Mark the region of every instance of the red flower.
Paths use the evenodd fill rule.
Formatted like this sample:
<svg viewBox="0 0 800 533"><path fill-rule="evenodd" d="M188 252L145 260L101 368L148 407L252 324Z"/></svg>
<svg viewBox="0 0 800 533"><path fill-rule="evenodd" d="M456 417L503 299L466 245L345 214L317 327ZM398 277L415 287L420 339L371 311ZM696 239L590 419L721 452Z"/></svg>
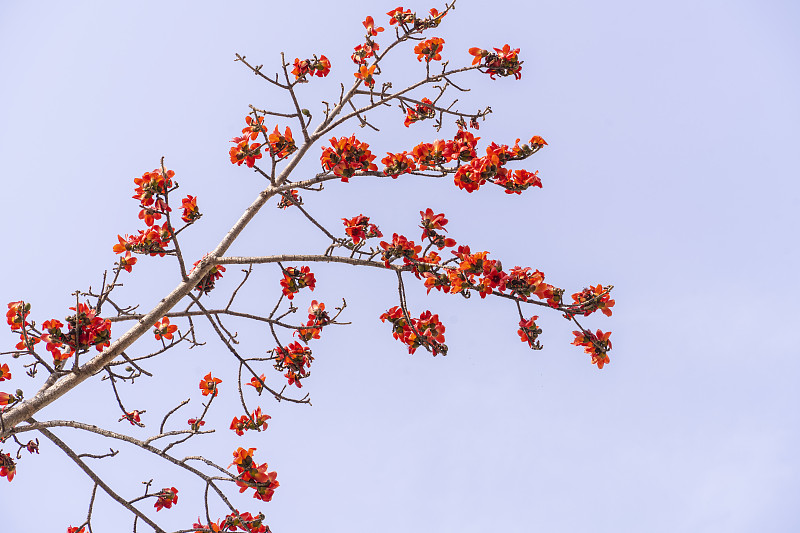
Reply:
<svg viewBox="0 0 800 533"><path fill-rule="evenodd" d="M389 153L380 161L386 166L383 170L384 174L393 178L397 178L401 174L415 170L416 168L414 160L409 157L407 153L404 151L397 154Z"/></svg>
<svg viewBox="0 0 800 533"><path fill-rule="evenodd" d="M390 25L396 24L401 25L411 23L413 23L415 17L410 9L406 10L402 7L398 7L386 14L390 17Z"/></svg>
<svg viewBox="0 0 800 533"><path fill-rule="evenodd" d="M169 488L164 488L154 496L157 496L157 500L154 506L157 512L163 508L170 509L173 504L177 504L178 498L177 494L178 490L174 487Z"/></svg>
<svg viewBox="0 0 800 533"><path fill-rule="evenodd" d="M303 205L302 198L298 193L297 189L291 189L286 193L282 193L281 198L277 206L280 209L285 209L293 205Z"/></svg>
<svg viewBox="0 0 800 533"><path fill-rule="evenodd" d="M440 54L443 49L444 40L437 37L432 37L420 43L414 48L414 52L417 54L417 58L420 62L424 59L428 63L433 60L441 60L441 56Z"/></svg>
<svg viewBox="0 0 800 533"><path fill-rule="evenodd" d="M408 128L411 123L435 117L435 110L433 107L433 102L427 98L423 98L421 103L416 104L414 108L410 107L406 108L407 115L403 124Z"/></svg>
<svg viewBox="0 0 800 533"><path fill-rule="evenodd" d="M9 405L15 403L17 400L16 396L8 393L2 392L0 392L0 405Z"/></svg>
<svg viewBox="0 0 800 533"><path fill-rule="evenodd" d="M343 219L346 234L352 239L353 244L357 244L363 240L373 237L382 237L383 235L375 224L369 224L369 217L368 217L361 214L351 219Z"/></svg>
<svg viewBox="0 0 800 533"><path fill-rule="evenodd" d="M378 33L384 31L383 27L376 27L372 16L367 16L365 20L362 23L367 30L367 37L377 36Z"/></svg>
<svg viewBox="0 0 800 533"><path fill-rule="evenodd" d="M6 314L8 326L11 326L11 330L22 329L23 325L27 325L26 319L30 312L31 306L30 304L25 304L21 301L8 303L8 310Z"/></svg>
<svg viewBox="0 0 800 533"><path fill-rule="evenodd" d="M226 271L226 268L222 265L216 265L211 268L204 278L195 286L195 290L199 291L206 294L215 288L215 281L222 277L222 273ZM192 268L189 273L190 275L202 260L199 260L194 263Z"/></svg>
<svg viewBox="0 0 800 533"><path fill-rule="evenodd" d="M255 165L255 160L262 158L262 154L260 150L261 144L257 143L249 144L249 136L244 136L240 137L236 137L230 141L237 145L230 149L229 153L231 163L241 166L242 162L251 168Z"/></svg>
<svg viewBox="0 0 800 533"><path fill-rule="evenodd" d="M130 273L132 270L132 266L137 263L137 258L132 258L130 252L126 252L124 257L119 258L119 267Z"/></svg>
<svg viewBox="0 0 800 533"><path fill-rule="evenodd" d="M129 421L131 425L137 425L142 426L140 419L140 411L134 410L130 412L126 412L123 416L119 421L125 420Z"/></svg>
<svg viewBox="0 0 800 533"><path fill-rule="evenodd" d="M247 385L253 386L260 395L264 387L261 383L266 381L265 375L261 374L258 378L252 377L250 381ZM260 377L260 382L259 380Z"/></svg>
<svg viewBox="0 0 800 533"><path fill-rule="evenodd" d="M292 136L292 132L288 126L285 128L285 132L282 136L278 130L277 124L273 133L268 136L269 146L271 153L278 159L283 159L292 153L297 150L297 148Z"/></svg>
<svg viewBox="0 0 800 533"><path fill-rule="evenodd" d="M210 372L199 382L199 387L202 392L202 395L205 396L212 395L212 398L218 394L218 384L222 382L221 379L212 377Z"/></svg>
<svg viewBox="0 0 800 533"><path fill-rule="evenodd" d="M260 132L266 133L267 130L265 125L263 124L264 116L257 116L255 120L249 115L245 117L247 125L241 132L251 140L256 140Z"/></svg>
<svg viewBox="0 0 800 533"><path fill-rule="evenodd" d="M530 348L538 350L543 346L535 339L542 333L541 327L540 329L535 322L538 318L538 316L533 316L527 320L521 319L519 323L520 327L517 332L520 337L522 342L527 342Z"/></svg>
<svg viewBox="0 0 800 533"><path fill-rule="evenodd" d="M288 379L289 385L295 384L300 389L302 386L301 379L308 377L309 373L307 369L314 360L311 349L303 346L296 342L294 342L284 347L276 347L273 351L276 361L274 365L275 369L279 371L288 370L284 376Z"/></svg>
<svg viewBox="0 0 800 533"><path fill-rule="evenodd" d="M0 477L6 477L9 482L13 481L16 471L16 465L12 458L11 458L10 454L0 452Z"/></svg>
<svg viewBox="0 0 800 533"><path fill-rule="evenodd" d="M383 248L382 258L387 268L392 260L402 257L404 260L404 264L411 264L413 259L417 259L419 254L422 250L422 246L417 246L414 242L401 235L394 233L392 243L390 244L384 241L380 242L380 247Z"/></svg>
<svg viewBox="0 0 800 533"><path fill-rule="evenodd" d="M168 317L164 316L160 321L158 321L154 324L155 332L155 339L158 340L164 339L168 340L172 340L174 331L175 333L178 329L178 325L171 325Z"/></svg>
<svg viewBox="0 0 800 533"><path fill-rule="evenodd" d="M197 431L199 430L201 426L205 425L205 421L199 420L195 418L191 418L193 419L188 419L187 423L190 425L192 431Z"/></svg>
<svg viewBox="0 0 800 533"><path fill-rule="evenodd" d="M365 65L361 65L359 71L353 75L358 79L363 80L364 84L371 88L373 88L375 84L375 81L373 77L373 74L376 68L376 64L369 67Z"/></svg>
<svg viewBox="0 0 800 533"><path fill-rule="evenodd" d="M86 533L85 530L85 526L80 528L76 527L68 527L67 532L68 533Z"/></svg>
<svg viewBox="0 0 800 533"><path fill-rule="evenodd" d="M370 152L368 143L358 141L354 135L348 138L344 136L338 140L334 137L329 140L333 148L323 148L321 159L322 168L327 171L333 171L334 175L341 177L342 181L346 182L358 171L373 171L378 169L373 163L375 156Z"/></svg>
<svg viewBox="0 0 800 533"><path fill-rule="evenodd" d="M582 331L572 331L576 338L571 344L578 346L583 346L586 353L591 355L591 363L597 365L598 369L602 369L604 365L610 362L607 352L611 350L612 346L609 339L611 332L605 333L598 329L595 334L588 330Z"/></svg>
<svg viewBox="0 0 800 533"><path fill-rule="evenodd" d="M181 206L184 211L182 216L182 220L187 223L191 223L198 219L202 216L197 206L197 200L195 196L188 195L182 200L182 204ZM250 118L249 116L246 118Z"/></svg>
<svg viewBox="0 0 800 533"><path fill-rule="evenodd" d="M307 287L313 291L315 288L315 277L308 266L304 266L299 269L293 267L289 267L283 270L284 277L280 283L283 288L282 292L289 299L293 299L295 293L299 292L300 289Z"/></svg>
<svg viewBox="0 0 800 533"><path fill-rule="evenodd" d="M0 382L7 380L10 380L12 376L10 372L9 367L7 364L3 364L1 365L0 366Z"/></svg>
<svg viewBox="0 0 800 533"><path fill-rule="evenodd" d="M480 63L482 59L490 53L488 51L475 47L473 47L468 50L469 54L474 56L473 60L472 65L476 65Z"/></svg>

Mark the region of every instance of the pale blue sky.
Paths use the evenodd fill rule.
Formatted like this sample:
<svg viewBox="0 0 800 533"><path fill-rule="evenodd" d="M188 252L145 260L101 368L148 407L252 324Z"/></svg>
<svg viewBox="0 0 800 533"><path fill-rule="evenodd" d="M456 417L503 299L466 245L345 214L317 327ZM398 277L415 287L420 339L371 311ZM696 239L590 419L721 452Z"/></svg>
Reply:
<svg viewBox="0 0 800 533"><path fill-rule="evenodd" d="M613 331L611 364L599 372L571 342L573 328L554 313L542 313L544 351L530 352L518 341L516 310L506 301L455 298L409 289L410 306L438 312L446 326L450 356L409 355L376 317L397 302L393 275L317 266L318 290L297 297L302 309L314 297L330 305L345 296L352 326L324 331L307 385L314 407L260 402L272 418L268 432L240 439L227 430L185 453L204 451L226 465L235 446L257 446L257 458L277 470L281 486L272 502L262 506L274 533L325 531L518 532L713 532L796 531L800 529L799 378L797 208L800 197L796 164L800 115L800 9L795 2L480 2L461 0L438 31L452 65L469 63L468 47L513 45L525 61L522 79L493 81L474 72L460 80L474 90L458 98L466 110L491 105L494 111L478 132L484 140L509 143L538 133L551 143L525 167L539 172L545 187L515 198L487 188L469 196L448 183L412 178L331 183L321 195L304 194L307 208L338 231L340 217L369 214L385 233L400 232L418 240L418 212L428 207L447 213L451 237L513 265L540 267L551 282L573 292L590 283L615 284L614 317L592 316L585 325ZM163 155L185 193L197 196L204 218L181 242L192 261L214 246L264 184L250 172L227 162L228 140L241 130L248 105L287 110L285 97L231 60L238 51L273 72L283 50L290 59L325 53L334 65L330 76L300 88L303 105L320 117L320 100L332 101L353 78L349 55L364 33L360 22L369 14L388 29L386 13L397 4L330 3L88 2L45 2L0 4L0 147L3 301L31 300L36 320L65 316L73 290L99 286L103 269L112 267L115 236L138 229L132 179L155 167ZM42 456L22 460L14 483L0 483L0 514L9 532L61 531L84 520L90 487L84 476L52 447L42 445ZM148 368L158 376L123 390L129 404L141 397L151 432L165 410L192 396L181 420L200 412L197 382L209 369L222 377L229 409L216 412L223 429L234 414L234 366L224 349L207 333L205 349L179 352ZM123 495L134 497L146 479L181 490L178 507L157 514L167 527L189 527L201 511L200 488L125 449L120 459L98 463ZM295 214L267 207L231 253L257 255L286 251L319 252L323 243ZM371 114L381 133L345 126L337 135L356 133L380 156L438 136L424 122L405 129L398 109ZM39 416L82 418L113 429L120 428L107 383L94 383L75 391ZM174 264L142 258L122 293L148 307L176 284ZM270 308L278 291L276 269L260 268L243 303L252 311ZM106 498L97 498L96 532L128 530L130 518ZM423 73L408 45L395 56L395 88ZM273 347L260 328L233 322L250 354ZM100 453L111 445L60 432L81 451ZM12 384L32 395L35 389L18 366ZM316 147L296 176L317 172ZM229 268L220 292L233 287L239 269ZM256 499L244 498L239 509L256 511ZM415 2L406 6L422 12L434 4ZM6 347L17 341L7 332L0 335Z"/></svg>

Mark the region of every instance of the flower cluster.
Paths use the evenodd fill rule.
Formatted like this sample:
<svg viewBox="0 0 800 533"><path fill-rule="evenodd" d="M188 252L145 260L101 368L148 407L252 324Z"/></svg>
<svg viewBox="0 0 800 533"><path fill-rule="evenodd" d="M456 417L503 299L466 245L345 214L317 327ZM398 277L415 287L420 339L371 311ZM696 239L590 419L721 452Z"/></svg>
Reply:
<svg viewBox="0 0 800 533"><path fill-rule="evenodd" d="M587 330L577 331L573 331L575 338L572 344L578 346L583 346L585 353L590 354L591 358L591 363L597 365L598 369L602 369L604 365L610 362L607 352L611 350L612 346L609 339L611 332L605 333L598 329L595 333Z"/></svg>
<svg viewBox="0 0 800 533"><path fill-rule="evenodd" d="M287 157L297 149L295 142L293 139L291 129L287 126L285 129L284 134L279 133L277 124L273 132L268 136L269 148L272 155L279 160Z"/></svg>
<svg viewBox="0 0 800 533"><path fill-rule="evenodd" d="M184 210L181 218L186 224L191 224L202 216L197 206L197 198L188 194L182 201L181 208Z"/></svg>
<svg viewBox="0 0 800 533"><path fill-rule="evenodd" d="M440 353L447 355L447 347L444 343L445 339L444 335L445 327L439 320L438 315L434 315L429 311L424 311L418 319L411 318L409 323L402 308L395 306L380 316L382 322L389 321L393 327L393 337L408 346L408 350L411 355L421 346L426 348L435 356Z"/></svg>
<svg viewBox="0 0 800 533"><path fill-rule="evenodd" d="M253 457L256 448L250 448L246 450L240 447L233 453L234 459L230 466L236 465L239 474L236 483L240 488L240 493L245 491L249 488L255 489L254 498L267 502L271 501L275 490L279 485L276 479L278 473L274 472L267 473L268 465L264 463L260 465L254 462Z"/></svg>
<svg viewBox="0 0 800 533"><path fill-rule="evenodd" d="M147 228L143 230L139 230L138 235L118 235L118 243L113 246L113 251L118 254L126 253L124 259L120 260L120 268L130 272L132 266L137 261L130 258L130 252L144 254L164 256L168 245L174 234L169 223L157 224L155 223L172 210L168 203L168 194L179 186L177 182L173 181L174 171L168 169L165 174L161 169L156 169L151 172L144 173L141 178L135 178L136 189L133 198L140 201L141 210L138 217L144 222ZM188 196L182 200L182 206L183 211L182 220L188 224L193 222L202 216L197 206L196 197Z"/></svg>
<svg viewBox="0 0 800 533"><path fill-rule="evenodd" d="M359 141L354 135L348 138L344 137L337 140L335 137L330 139L331 147L323 148L321 159L322 168L326 171L331 171L345 182L358 171L376 171L377 167L373 162L376 156L371 153L367 143Z"/></svg>
<svg viewBox="0 0 800 533"><path fill-rule="evenodd" d="M55 319L45 321L42 325L43 333L37 338L32 335L27 335L29 345L36 338L34 344L40 340L46 343L46 350L50 352L53 357L55 365L60 368L75 352L81 353L94 346L98 352L110 345L110 334L111 322L96 315L96 310L85 304L78 304L77 309L73 306L69 309L78 312L74 315L66 317L68 327L67 332L62 331L64 324Z"/></svg>
<svg viewBox="0 0 800 533"><path fill-rule="evenodd" d="M383 250L381 257L388 269L390 263L397 258L403 258L405 264L412 264L412 260L418 259L418 255L421 251L422 247L415 244L414 241L409 240L404 236L394 233L391 244L381 240L379 245Z"/></svg>
<svg viewBox="0 0 800 533"><path fill-rule="evenodd" d="M401 174L416 170L416 166L414 160L404 151L399 153L388 153L381 161L384 165L383 173L386 175L396 179Z"/></svg>
<svg viewBox="0 0 800 533"><path fill-rule="evenodd" d="M569 318L577 314L581 314L588 316L599 309L606 316L612 316L612 308L616 302L610 296L611 287L604 287L599 284L593 287L585 288L580 292L573 294L572 298L574 302L571 309L565 315Z"/></svg>
<svg viewBox="0 0 800 533"><path fill-rule="evenodd" d="M369 238L376 237L382 237L383 235L377 226L369 222L370 218L361 214L351 219L342 218L345 228L345 232L352 240L354 245L356 245L360 242Z"/></svg>
<svg viewBox="0 0 800 533"><path fill-rule="evenodd" d="M313 300L308 310L308 320L306 327L302 327L295 330L295 334L306 344L313 339L319 339L323 327L331 323L331 318L325 310L325 304L317 301Z"/></svg>
<svg viewBox="0 0 800 533"><path fill-rule="evenodd" d="M292 73L295 77L295 80L301 83L307 82L306 76L310 73L312 77L315 75L319 77L326 77L330 72L331 64L327 57L323 55L318 59L315 54L312 59L308 59L300 60L299 58L295 58Z"/></svg>
<svg viewBox="0 0 800 533"><path fill-rule="evenodd" d="M426 29L437 27L441 22L447 11L440 13L435 8L429 9L430 16L425 19L418 18L410 9L406 9L402 7L398 7L386 14L390 17L390 25L397 25L404 30L405 34L417 32L420 32Z"/></svg>
<svg viewBox="0 0 800 533"><path fill-rule="evenodd" d="M236 145L229 150L229 154L231 163L240 166L244 163L250 168L254 167L256 159L262 159L261 147L261 143L250 143L250 135L242 135L244 136L234 137L231 141Z"/></svg>
<svg viewBox="0 0 800 533"><path fill-rule="evenodd" d="M424 60L428 63L433 60L441 61L441 56L440 54L443 49L444 40L437 37L433 37L421 42L415 46L414 51L417 55L417 58L420 62Z"/></svg>
<svg viewBox="0 0 800 533"><path fill-rule="evenodd" d="M163 508L170 509L173 504L177 504L178 498L177 494L178 490L174 487L169 488L163 488L160 492L155 494L157 500L154 506L157 512Z"/></svg>
<svg viewBox="0 0 800 533"><path fill-rule="evenodd" d="M276 208L282 209L286 209L292 205L302 205L303 203L302 198L296 189L290 189L287 193L282 193L281 198Z"/></svg>
<svg viewBox="0 0 800 533"><path fill-rule="evenodd" d="M9 482L13 481L16 471L16 464L12 458L10 454L0 452L0 477L6 477Z"/></svg>
<svg viewBox="0 0 800 533"><path fill-rule="evenodd" d="M532 316L529 320L521 319L519 323L519 328L517 332L520 337L522 342L526 342L531 349L538 350L542 349L542 345L537 339L542 332L542 330L535 322L538 318L538 316Z"/></svg>
<svg viewBox="0 0 800 533"><path fill-rule="evenodd" d="M308 287L312 292L315 288L315 277L308 266L303 266L299 268L289 267L283 269L284 278L280 282L283 294L289 299L293 299L295 293L299 292L303 288Z"/></svg>
<svg viewBox="0 0 800 533"><path fill-rule="evenodd" d="M427 98L423 98L420 103L415 104L415 107L406 107L406 117L404 123L405 127L409 127L411 123L435 117L435 110L433 107L433 102Z"/></svg>
<svg viewBox="0 0 800 533"><path fill-rule="evenodd" d="M216 265L209 270L209 271L194 288L204 294L208 294L215 286L215 282L222 277L222 273L226 271L226 268L222 265ZM194 263L192 268L189 273L190 275L202 260L199 260Z"/></svg>
<svg viewBox="0 0 800 533"><path fill-rule="evenodd" d="M229 514L223 519L215 523L210 523L206 525L201 524L199 517L197 522L192 526L195 530L208 531L213 533L242 531L249 533L270 533L269 527L263 523L265 516L262 512L254 517L251 513L235 511Z"/></svg>
<svg viewBox="0 0 800 533"><path fill-rule="evenodd" d="M271 419L270 415L262 414L260 406L254 410L251 416L243 415L240 417L234 417L231 424L230 429L234 431L237 435L242 436L245 431L252 430L261 431L267 429L268 425L267 420Z"/></svg>
<svg viewBox="0 0 800 533"><path fill-rule="evenodd" d="M309 376L310 374L307 369L314 360L311 349L296 342L293 342L285 347L278 346L273 351L276 362L275 361L274 368L280 372L287 371L283 376L287 378L289 386L293 384L302 389L302 384L300 380Z"/></svg>
<svg viewBox="0 0 800 533"><path fill-rule="evenodd" d="M518 59L519 48L512 50L508 44L505 44L502 49L494 48L495 53L475 47L469 49L469 53L474 57L472 65L478 65L488 73L492 79L496 79L495 74L504 77L514 75L517 80L521 78L522 61Z"/></svg>

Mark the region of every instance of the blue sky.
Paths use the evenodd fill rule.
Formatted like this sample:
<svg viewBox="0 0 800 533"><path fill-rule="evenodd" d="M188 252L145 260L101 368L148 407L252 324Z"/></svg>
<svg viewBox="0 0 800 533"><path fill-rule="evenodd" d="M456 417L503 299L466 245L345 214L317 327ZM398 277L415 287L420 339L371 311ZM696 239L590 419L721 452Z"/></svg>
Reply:
<svg viewBox="0 0 800 533"><path fill-rule="evenodd" d="M525 60L522 79L493 81L474 72L460 79L472 92L457 95L462 109L493 108L479 135L502 144L539 134L550 143L525 168L539 171L545 187L514 198L487 188L469 195L447 182L411 177L329 184L323 194L304 194L307 209L337 230L342 217L365 213L386 232L417 238L418 211L430 207L449 216L451 237L513 265L534 266L569 294L596 282L616 285L614 317L592 316L584 324L612 332L611 364L599 372L571 342L573 327L554 313L540 313L545 350L532 353L517 339L515 309L508 302L450 297L409 288L411 308L438 312L446 326L450 356L409 355L376 317L397 302L394 276L340 266L316 267L318 289L297 299L302 309L313 297L332 305L346 297L348 327L331 328L316 345L313 372L304 389L312 394L313 407L260 402L272 418L268 432L239 439L226 429L186 454L204 451L225 465L236 445L258 447L257 458L277 470L281 485L272 503L261 506L274 533L316 531L593 531L710 532L797 531L800 491L797 322L797 207L800 196L795 163L800 115L800 9L792 2L460 2L434 35L443 37L450 65L468 64L467 48L513 45ZM139 228L131 181L166 158L185 194L196 195L204 217L181 242L192 261L213 247L264 185L254 174L227 161L228 141L241 130L248 105L287 110L287 98L231 60L238 51L273 72L283 50L289 59L325 53L333 63L332 75L299 88L304 103L315 115L353 79L349 55L364 33L360 22L369 14L386 27L391 3L367 8L363 2L286 4L140 1L134 4L77 2L4 3L0 9L0 159L4 186L0 214L6 244L0 266L3 301L30 300L37 320L65 316L75 290L99 286L102 270L111 267L116 236ZM15 482L0 485L4 525L11 531L61 531L84 520L91 486L59 451L43 444L41 456L22 460ZM157 375L122 392L148 409L148 435L166 409L191 396L185 419L198 413L197 381L210 370L224 379L217 419L223 429L235 413L235 365L207 331L205 349L177 352L149 368ZM146 480L182 490L178 507L158 514L168 528L188 527L201 511L200 489L173 471L124 449L119 459L97 463L123 495L134 497ZM263 255L288 251L319 253L325 243L294 214L267 206L230 253ZM438 136L425 122L404 129L400 110L390 108L369 116L381 133L345 125L336 135L356 134L381 156ZM108 384L96 379L41 413L40 418L77 418L120 429ZM151 306L178 282L172 262L142 258L121 292L123 300ZM278 292L277 269L259 268L241 304L253 312L271 307ZM383 74L398 87L424 73L406 45ZM106 498L98 498L95 531L129 528L129 517ZM259 327L232 322L249 354L261 354L273 344ZM82 451L101 453L111 445L62 430L59 434ZM36 388L15 361L13 385L32 395ZM317 172L316 147L296 175ZM233 288L239 271L230 267L219 292ZM415 2L406 6L424 13L431 5ZM0 335L6 347L17 341L8 331ZM239 509L260 509L247 497ZM48 517L32 514L47 504Z"/></svg>

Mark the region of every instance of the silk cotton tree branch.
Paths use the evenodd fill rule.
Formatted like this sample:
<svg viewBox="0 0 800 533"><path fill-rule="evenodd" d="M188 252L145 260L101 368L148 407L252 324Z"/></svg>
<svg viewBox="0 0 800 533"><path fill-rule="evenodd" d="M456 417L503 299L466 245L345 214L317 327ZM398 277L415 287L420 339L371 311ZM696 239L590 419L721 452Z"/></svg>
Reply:
<svg viewBox="0 0 800 533"><path fill-rule="evenodd" d="M78 452L54 432L66 428L123 442L193 475L204 490L203 502L179 500L202 520L181 531L268 531L262 512L240 512L237 497L224 491L229 483L261 502L269 502L279 485L276 474L254 460L256 448L233 450L233 463L197 454L179 458L174 452L216 430L203 428L222 381L210 371L198 383L205 403L184 425L176 419L192 398L144 417L161 422L158 432L145 440L76 420L41 420L45 408L94 376L109 382L109 399L133 431L146 426L134 382L156 374L150 363L181 346L198 350L207 345L224 347L228 355L215 358L218 365L235 365L240 409L228 428L238 435L267 430L269 417L259 405L252 411L247 402L265 393L276 400L310 405L310 395L294 392L307 381L314 358L310 346L329 326L346 326L339 318L347 308L346 300L333 309L313 299L304 318L296 319L295 296L317 284L310 265L337 263L343 268L384 269L397 286L397 304L379 317L391 325L390 333L412 353L421 347L433 354L447 354L444 324L428 309L417 315L405 289L415 279L427 289L468 298L474 294L511 300L519 317L518 336L533 349L540 349L541 328L522 309L527 304L559 313L578 326L573 344L583 347L599 369L609 362L610 334L585 328L576 318L597 312L612 315L611 286L595 285L573 294L571 303L564 301L564 290L545 282L543 273L530 267L505 268L486 251L475 252L447 235L447 218L429 208L420 211L421 244L395 231L389 240L365 214L342 213L343 226L334 227L304 206L300 193L321 194L327 182L382 178L452 179L458 189L471 193L490 183L513 195L543 185L537 173L508 167L533 156L548 143L535 134L526 144L488 144L483 155L478 154L478 138L469 131L492 112L489 106L472 114L444 104L448 90L468 91L453 80L475 71L495 77L520 79L523 62L509 44L492 51L471 47L472 64L453 68L442 57L445 39L425 36L439 26L456 5L453 1L423 17L400 7L387 13L396 38L379 46L376 39L384 30L370 17L363 21L365 41L354 48L355 80L327 102L314 129L300 87L332 72L326 55L288 62L283 52L274 77L238 53L235 59L289 99L288 109L263 109L251 104L241 136L234 137L230 163L251 168L266 184L221 241L189 268L190 261L178 238L202 218L195 196L187 195L176 206L178 183L162 158L157 168L134 180L144 229L119 238L113 249L121 258L103 275L100 290L75 291L76 303L65 322L50 318L37 327L28 301L20 300L9 303L6 322L21 338L15 350L2 354L22 361L31 379L44 374L34 395L0 392L0 443L17 443L16 457L0 449L0 476L13 480L22 451L38 452L38 440L24 444L18 436L35 430L63 452L93 483L86 521L69 529L71 533L90 531L96 492L103 491L133 518L133 527L167 531L141 504L154 501L155 512L178 506L179 490L174 486L151 491L152 479L145 482L144 495L127 486L113 487L85 460L120 461L116 453ZM313 231L323 234L327 243L304 254L264 254L267 250L255 250L248 257L225 254L272 197L281 209L297 209ZM368 144L344 129L348 124L375 127L372 116L396 105L404 115L404 127L430 120L438 133L449 117L455 123L452 138L423 141L407 150L386 153L379 170ZM117 290L139 260L134 255L175 259L176 286L149 311L139 312L139 302L126 303ZM274 302L255 312L238 307L237 294L255 274L270 264L283 275ZM390 79L383 59L409 41L425 75L408 85ZM233 324L241 320L265 325L269 333L266 355L243 349ZM230 264L248 266L223 308L205 303ZM346 133L321 147L321 172L298 176L298 167L316 143L336 130ZM302 140L298 145L288 124L268 128L267 118L299 124ZM0 363L0 383L13 377L9 365ZM160 346L141 350L148 332ZM115 338L110 329L131 324L126 332ZM182 209L180 228L176 225L178 209Z"/></svg>

